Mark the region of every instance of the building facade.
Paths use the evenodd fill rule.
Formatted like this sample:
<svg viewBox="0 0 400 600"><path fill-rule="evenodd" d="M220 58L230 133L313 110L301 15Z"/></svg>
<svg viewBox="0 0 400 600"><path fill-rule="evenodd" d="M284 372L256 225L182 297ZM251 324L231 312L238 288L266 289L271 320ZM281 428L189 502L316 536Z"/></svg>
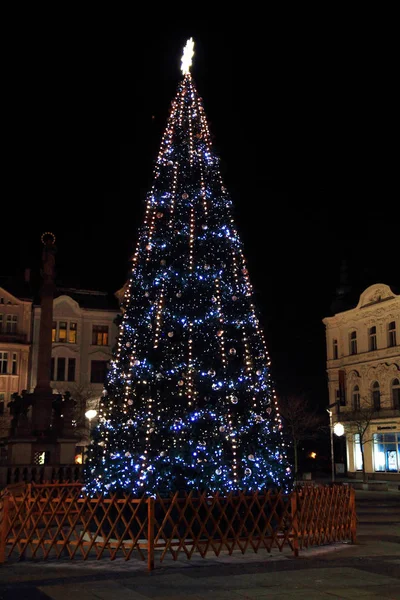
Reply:
<svg viewBox="0 0 400 600"><path fill-rule="evenodd" d="M89 425L84 413L90 408L97 411L117 334L116 318L120 311L117 296L109 296L106 292L69 288L58 288L53 303L51 385L55 393L63 394L68 390L76 402L77 447L88 443ZM37 381L37 373L41 308L32 301L15 297L5 289L0 288L0 437L9 436L11 417L8 405L12 393L25 391L33 392Z"/></svg>
<svg viewBox="0 0 400 600"><path fill-rule="evenodd" d="M391 479L400 480L400 296L393 293L390 287L384 284L374 284L363 292L356 307L323 319L326 328L327 366L329 397L329 403L334 415L333 422L343 422L345 430L347 461L347 469L349 476L361 476L363 464L369 479Z"/></svg>
<svg viewBox="0 0 400 600"><path fill-rule="evenodd" d="M0 437L7 435L12 420L8 406L13 393L19 393L28 386L30 367L30 359L32 324L32 299L17 297L9 291L0 286Z"/></svg>

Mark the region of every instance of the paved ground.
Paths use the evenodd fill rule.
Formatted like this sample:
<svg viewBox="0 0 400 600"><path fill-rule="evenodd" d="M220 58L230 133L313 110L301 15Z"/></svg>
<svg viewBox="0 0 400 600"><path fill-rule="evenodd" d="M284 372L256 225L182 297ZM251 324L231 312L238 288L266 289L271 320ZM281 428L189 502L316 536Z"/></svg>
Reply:
<svg viewBox="0 0 400 600"><path fill-rule="evenodd" d="M171 560L156 566L154 573L147 573L145 564L131 561L102 561L86 563L66 563L54 562L6 564L0 567L0 600L234 600L292 599L301 600L353 599L360 600L400 600L400 495L398 491L376 492L356 490L356 499L359 522L357 545L340 544L303 551L297 560L288 552L281 554L276 551L270 555L266 553L213 557L188 561L183 558L175 563Z"/></svg>

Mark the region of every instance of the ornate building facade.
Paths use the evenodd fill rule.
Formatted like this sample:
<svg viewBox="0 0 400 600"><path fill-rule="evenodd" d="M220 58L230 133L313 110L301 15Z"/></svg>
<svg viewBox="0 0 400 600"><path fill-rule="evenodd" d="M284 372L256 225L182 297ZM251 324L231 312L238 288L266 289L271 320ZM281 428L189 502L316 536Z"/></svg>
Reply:
<svg viewBox="0 0 400 600"><path fill-rule="evenodd" d="M369 479L400 479L400 296L393 293L390 287L384 284L374 284L363 292L356 307L323 319L326 329L328 386L329 390L329 404L333 411L333 422L342 422L345 429L348 474L355 477L361 476L363 467Z"/></svg>
<svg viewBox="0 0 400 600"><path fill-rule="evenodd" d="M0 287L0 437L7 435L11 421L10 411L8 405L13 393L19 393L28 386L30 367L30 357L32 326L32 299L23 296L19 297L7 289Z"/></svg>
<svg viewBox="0 0 400 600"><path fill-rule="evenodd" d="M118 298L99 291L68 288L58 288L53 304L52 352L51 369L51 386L55 393L63 394L68 390L76 402L77 446L82 445L87 441L88 425L85 413L88 409L97 410L117 333L116 318L120 311ZM7 289L0 287L0 437L4 438L9 435L11 419L9 404L13 393L21 394L23 390L34 391L37 381L37 371L39 347L39 336L41 308L33 300L15 296Z"/></svg>

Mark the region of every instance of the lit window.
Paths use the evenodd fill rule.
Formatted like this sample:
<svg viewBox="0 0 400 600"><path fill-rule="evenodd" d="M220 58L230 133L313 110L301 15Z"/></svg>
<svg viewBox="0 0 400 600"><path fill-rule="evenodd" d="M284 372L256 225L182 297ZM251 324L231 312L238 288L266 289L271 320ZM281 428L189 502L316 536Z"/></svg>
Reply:
<svg viewBox="0 0 400 600"><path fill-rule="evenodd" d="M352 394L352 402L353 410L360 410L360 397L359 386L357 385L355 386L354 386Z"/></svg>
<svg viewBox="0 0 400 600"><path fill-rule="evenodd" d="M53 321L52 326L52 342L56 342L56 335L57 323Z"/></svg>
<svg viewBox="0 0 400 600"><path fill-rule="evenodd" d="M48 451L40 451L34 453L34 465L44 465L49 463L50 456L50 452Z"/></svg>
<svg viewBox="0 0 400 600"><path fill-rule="evenodd" d="M355 433L354 438L354 453L355 467L357 471L362 471L362 467L363 463L362 460L362 456L360 444L360 435Z"/></svg>
<svg viewBox="0 0 400 600"><path fill-rule="evenodd" d="M377 348L376 327L376 326L374 326L369 329L369 351L375 351Z"/></svg>
<svg viewBox="0 0 400 600"><path fill-rule="evenodd" d="M0 374L7 374L8 370L8 353L6 352L0 352Z"/></svg>
<svg viewBox="0 0 400 600"><path fill-rule="evenodd" d="M394 409L399 410L400 410L400 380L398 379L394 379L392 383L391 389L392 393L392 405Z"/></svg>
<svg viewBox="0 0 400 600"><path fill-rule="evenodd" d="M108 344L108 326L98 325L93 325L92 336L92 345L96 345L107 346Z"/></svg>
<svg viewBox="0 0 400 600"><path fill-rule="evenodd" d="M350 354L353 355L357 354L357 333L358 332L354 331L350 333Z"/></svg>
<svg viewBox="0 0 400 600"><path fill-rule="evenodd" d="M378 382L374 382L372 386L372 401L375 412L380 410L380 387Z"/></svg>
<svg viewBox="0 0 400 600"><path fill-rule="evenodd" d="M389 323L388 328L388 345L389 347L393 347L397 345L396 336L396 325L395 321Z"/></svg>
<svg viewBox="0 0 400 600"><path fill-rule="evenodd" d="M60 342L66 342L67 340L67 323L65 322L61 322L59 323L58 340Z"/></svg>
<svg viewBox="0 0 400 600"><path fill-rule="evenodd" d="M12 375L16 375L17 373L17 353L13 353L12 356Z"/></svg>
<svg viewBox="0 0 400 600"><path fill-rule="evenodd" d="M69 343L75 344L77 340L77 323L72 322L70 323L69 324L69 335L68 339Z"/></svg>
<svg viewBox="0 0 400 600"><path fill-rule="evenodd" d="M400 434L396 433L386 433L384 434L374 434L373 439L374 465L374 471L394 472L396 473L400 471Z"/></svg>

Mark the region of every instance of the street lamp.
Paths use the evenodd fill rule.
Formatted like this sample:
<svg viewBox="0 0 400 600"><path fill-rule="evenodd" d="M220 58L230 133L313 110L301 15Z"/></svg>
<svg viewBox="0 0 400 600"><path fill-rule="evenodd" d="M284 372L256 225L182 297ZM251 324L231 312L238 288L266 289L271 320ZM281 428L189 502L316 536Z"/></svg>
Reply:
<svg viewBox="0 0 400 600"><path fill-rule="evenodd" d="M85 416L88 420L89 422L89 437L90 439L91 429L91 422L97 415L97 411L93 409L88 409L90 410L86 411Z"/></svg>
<svg viewBox="0 0 400 600"><path fill-rule="evenodd" d="M334 450L334 442L333 433L339 437L344 434L344 427L342 423L336 422L333 426L333 411L330 409L334 406L339 406L338 402L334 402L336 403L331 404L327 410L329 415L330 423L330 431L331 453L331 459L332 479L332 483L336 482L335 481L335 473Z"/></svg>

